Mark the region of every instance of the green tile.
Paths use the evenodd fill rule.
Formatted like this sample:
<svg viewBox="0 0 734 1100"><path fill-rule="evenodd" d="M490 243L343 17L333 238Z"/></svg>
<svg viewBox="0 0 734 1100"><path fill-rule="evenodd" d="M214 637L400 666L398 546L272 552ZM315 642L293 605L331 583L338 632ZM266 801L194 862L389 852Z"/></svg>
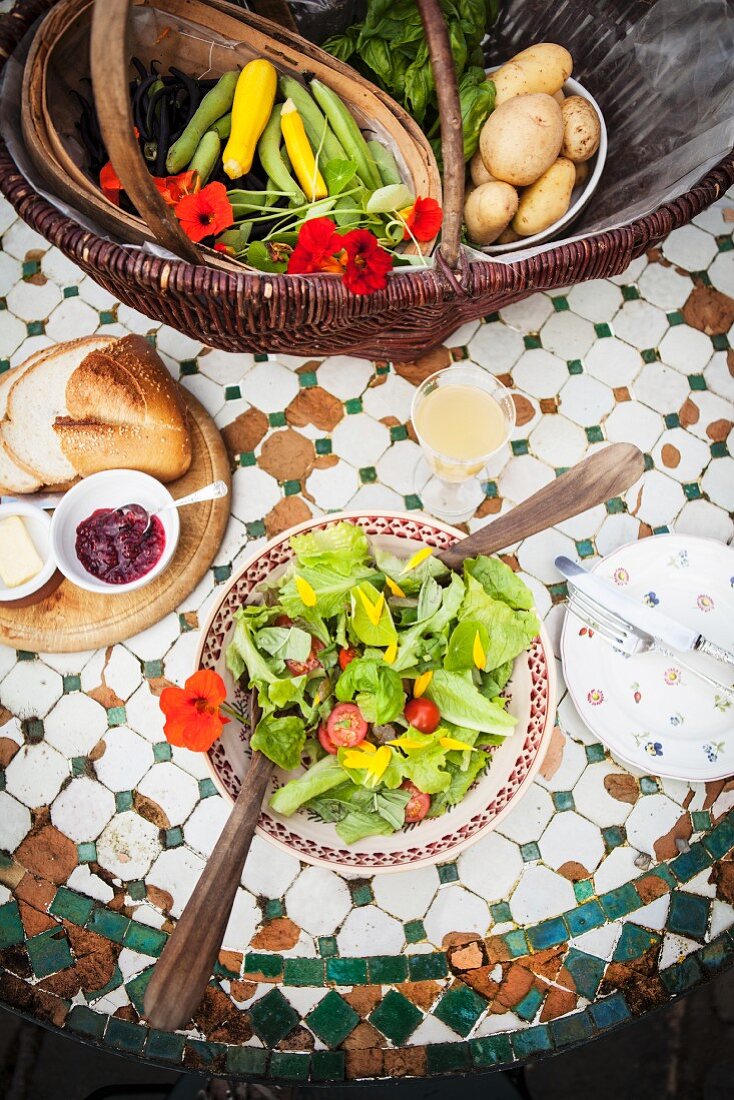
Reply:
<svg viewBox="0 0 734 1100"><path fill-rule="evenodd" d="M358 472L360 479L363 484L370 484L377 481L377 472L375 468L370 466L368 467L360 468Z"/></svg>
<svg viewBox="0 0 734 1100"><path fill-rule="evenodd" d="M352 899L354 905L360 907L374 902L374 895L371 886L368 882L356 882L350 885L350 891Z"/></svg>
<svg viewBox="0 0 734 1100"><path fill-rule="evenodd" d="M124 946L128 948L153 957L159 956L168 940L167 934L159 929L144 925L132 919L123 937Z"/></svg>
<svg viewBox="0 0 734 1100"><path fill-rule="evenodd" d="M198 373L198 367L196 359L188 359L190 360L185 360L180 363L180 377L189 376Z"/></svg>
<svg viewBox="0 0 734 1100"><path fill-rule="evenodd" d="M554 602L560 602L568 597L568 589L567 582L563 581L552 584L548 586L548 590L551 597Z"/></svg>
<svg viewBox="0 0 734 1100"><path fill-rule="evenodd" d="M454 882L459 879L459 873L457 864L453 862L437 866L439 880L441 884L446 884Z"/></svg>
<svg viewBox="0 0 734 1100"><path fill-rule="evenodd" d="M408 961L406 955L396 956L372 956L368 957L369 980L370 984L396 984L406 981L408 977Z"/></svg>
<svg viewBox="0 0 734 1100"><path fill-rule="evenodd" d="M151 1029L150 1028L145 1048L145 1054L146 1058L156 1059L178 1065L182 1062L186 1039L185 1035Z"/></svg>
<svg viewBox="0 0 734 1100"><path fill-rule="evenodd" d="M319 952L322 958L330 958L339 954L339 952L336 938L334 936L318 937L318 944Z"/></svg>
<svg viewBox="0 0 734 1100"><path fill-rule="evenodd" d="M555 946L566 941L569 936L568 930L562 916L543 921L533 927L527 929L528 940L534 950L541 950Z"/></svg>
<svg viewBox="0 0 734 1100"><path fill-rule="evenodd" d="M417 1007L401 993L395 990L390 990L369 1016L369 1020L380 1032L397 1045L402 1045L416 1029L423 1019L423 1015Z"/></svg>
<svg viewBox="0 0 734 1100"><path fill-rule="evenodd" d="M662 526L652 527L653 535L657 535L666 534L670 533L670 528L666 525L660 525Z"/></svg>
<svg viewBox="0 0 734 1100"><path fill-rule="evenodd" d="M62 927L56 927L48 930L27 940L25 944L35 978L42 978L72 966L74 962L65 931Z"/></svg>
<svg viewBox="0 0 734 1100"><path fill-rule="evenodd" d="M731 251L734 247L734 241L729 234L716 236L718 249L721 252Z"/></svg>
<svg viewBox="0 0 734 1100"><path fill-rule="evenodd" d="M627 507L625 501L619 497L613 497L605 503L605 508L608 514L621 514L627 512Z"/></svg>
<svg viewBox="0 0 734 1100"><path fill-rule="evenodd" d="M594 895L594 886L592 880L586 879L574 883L573 886L575 896L578 902L585 902Z"/></svg>
<svg viewBox="0 0 734 1100"><path fill-rule="evenodd" d="M638 289L631 285L626 285L621 287L623 299L626 301L639 299L640 295Z"/></svg>
<svg viewBox="0 0 734 1100"><path fill-rule="evenodd" d="M622 994L614 994L601 1000L590 1006L589 1010L596 1027L600 1029L610 1028L624 1022L630 1018L631 1013Z"/></svg>
<svg viewBox="0 0 734 1100"><path fill-rule="evenodd" d="M422 920L412 920L404 924L404 929L407 943L416 943L426 939L426 933Z"/></svg>
<svg viewBox="0 0 734 1100"><path fill-rule="evenodd" d="M225 401L241 399L241 390L239 385L231 385L225 387Z"/></svg>
<svg viewBox="0 0 734 1100"><path fill-rule="evenodd" d="M513 440L511 443L511 449L514 456L521 456L529 453L529 447L528 440Z"/></svg>
<svg viewBox="0 0 734 1100"><path fill-rule="evenodd" d="M629 962L639 958L651 948L659 945L661 941L661 936L631 922L625 922L619 939L614 952L613 959L619 962Z"/></svg>
<svg viewBox="0 0 734 1100"><path fill-rule="evenodd" d="M593 1029L590 1017L586 1012L576 1012L568 1016L559 1018L550 1022L549 1026L554 1046L557 1048L579 1044L593 1037Z"/></svg>
<svg viewBox="0 0 734 1100"><path fill-rule="evenodd" d="M672 893L669 912L666 925L667 930L694 939L702 940L705 935L708 926L710 899L698 895L690 894L677 890Z"/></svg>
<svg viewBox="0 0 734 1100"><path fill-rule="evenodd" d="M516 1057L520 1059L545 1051L552 1049L552 1042L550 1033L547 1025L538 1025L527 1029L513 1033L511 1037L512 1044Z"/></svg>
<svg viewBox="0 0 734 1100"><path fill-rule="evenodd" d="M712 344L715 351L726 351L729 347L729 342L726 334L717 334L711 337Z"/></svg>
<svg viewBox="0 0 734 1100"><path fill-rule="evenodd" d="M328 980L343 986L367 983L367 964L365 958L344 958L334 957L326 960L326 976Z"/></svg>
<svg viewBox="0 0 734 1100"><path fill-rule="evenodd" d="M86 897L66 887L59 887L49 908L49 913L66 919L76 925L83 926L89 918L95 904L94 899Z"/></svg>
<svg viewBox="0 0 734 1100"><path fill-rule="evenodd" d="M701 490L699 485L695 483L685 483L682 487L687 500L693 500L701 498Z"/></svg>
<svg viewBox="0 0 734 1100"><path fill-rule="evenodd" d="M32 651L18 650L16 652L17 661L35 660L38 654Z"/></svg>
<svg viewBox="0 0 734 1100"><path fill-rule="evenodd" d="M728 453L727 445L725 441L718 441L710 444L710 451L712 458L720 458L727 457Z"/></svg>
<svg viewBox="0 0 734 1100"><path fill-rule="evenodd" d="M688 376L689 384L692 391L703 391L707 389L706 381L702 374L693 374Z"/></svg>
<svg viewBox="0 0 734 1100"><path fill-rule="evenodd" d="M528 334L523 337L524 345L527 350L531 350L538 349L542 347L540 336L537 334Z"/></svg>
<svg viewBox="0 0 734 1100"><path fill-rule="evenodd" d="M212 572L214 581L217 585L226 582L231 576L231 564L213 566Z"/></svg>
<svg viewBox="0 0 734 1100"><path fill-rule="evenodd" d="M502 938L510 953L511 957L518 957L529 953L529 947L525 930L519 929L504 934Z"/></svg>
<svg viewBox="0 0 734 1100"><path fill-rule="evenodd" d="M564 959L564 966L573 978L576 990L579 994L589 1000L593 1000L604 974L607 964L605 960L586 953L572 946Z"/></svg>
<svg viewBox="0 0 734 1100"><path fill-rule="evenodd" d="M308 1053L296 1053L277 1051L272 1052L270 1059L269 1078L291 1081L307 1081L310 1063L310 1057Z"/></svg>
<svg viewBox="0 0 734 1100"><path fill-rule="evenodd" d="M621 846L624 842L625 836L623 829L619 826L611 826L602 830L602 835L607 851L611 851L613 848Z"/></svg>
<svg viewBox="0 0 734 1100"><path fill-rule="evenodd" d="M171 760L172 754L171 746L168 742L164 741L153 744L153 750L154 760L157 762L166 762Z"/></svg>
<svg viewBox="0 0 734 1100"><path fill-rule="evenodd" d="M376 375L383 376L389 374L391 369L389 363L379 363L379 361L376 365L375 370Z"/></svg>
<svg viewBox="0 0 734 1100"><path fill-rule="evenodd" d="M65 1029L91 1039L101 1040L108 1017L106 1014L96 1012L84 1005L73 1005L65 1023Z"/></svg>
<svg viewBox="0 0 734 1100"><path fill-rule="evenodd" d="M199 794L199 798L204 799L216 795L218 792L216 786L212 780L208 778L198 780Z"/></svg>
<svg viewBox="0 0 734 1100"><path fill-rule="evenodd" d="M573 936L578 936L594 928L600 927L606 923L605 915L598 900L592 899L565 913L564 915L568 928Z"/></svg>
<svg viewBox="0 0 734 1100"><path fill-rule="evenodd" d="M106 1044L129 1055L138 1055L142 1052L148 1032L148 1028L111 1016L105 1034L105 1040Z"/></svg>
<svg viewBox="0 0 734 1100"><path fill-rule="evenodd" d="M252 467L256 465L257 460L253 451L249 451L247 452L241 452L239 456L239 463L240 467Z"/></svg>
<svg viewBox="0 0 734 1100"><path fill-rule="evenodd" d="M25 719L22 723L22 728L25 740L31 744L39 744L44 738L44 725L43 721L37 718Z"/></svg>
<svg viewBox="0 0 734 1100"><path fill-rule="evenodd" d="M561 295L553 297L552 301L554 310L557 312L568 311L570 307L567 298Z"/></svg>
<svg viewBox="0 0 734 1100"><path fill-rule="evenodd" d="M420 497L416 494L409 494L404 496L404 502L407 510L421 510L423 506Z"/></svg>
<svg viewBox="0 0 734 1100"><path fill-rule="evenodd" d="M654 468L655 463L652 457L649 453L643 453L643 458L644 470L648 471Z"/></svg>
<svg viewBox="0 0 734 1100"><path fill-rule="evenodd" d="M249 538L258 538L263 537L266 533L265 525L262 520L258 520L245 524L247 534Z"/></svg>
<svg viewBox="0 0 734 1100"><path fill-rule="evenodd" d="M100 935L104 938L117 943L123 943L130 922L129 918L123 915L98 904L93 911L86 924L87 929Z"/></svg>
<svg viewBox="0 0 734 1100"><path fill-rule="evenodd" d="M599 901L610 919L615 920L627 914L640 907L640 898L636 891L631 883L626 883L621 886L600 895Z"/></svg>
<svg viewBox="0 0 734 1100"><path fill-rule="evenodd" d="M612 336L612 331L608 323L595 323L594 327L597 338L606 338Z"/></svg>
<svg viewBox="0 0 734 1100"><path fill-rule="evenodd" d="M570 375L574 376L583 373L583 365L580 359L567 360L567 368Z"/></svg>
<svg viewBox="0 0 734 1100"><path fill-rule="evenodd" d="M260 953L246 953L244 961L244 976L261 974L268 978L278 978L283 972L284 963L282 956L278 954Z"/></svg>
<svg viewBox="0 0 734 1100"><path fill-rule="evenodd" d="M528 992L514 1007L513 1011L522 1020L529 1022L534 1019L544 999L544 994L540 992L537 988L531 988Z"/></svg>
<svg viewBox="0 0 734 1100"><path fill-rule="evenodd" d="M460 985L447 991L433 1009L432 1014L465 1039L487 1007L487 1001L467 986Z"/></svg>
<svg viewBox="0 0 734 1100"><path fill-rule="evenodd" d="M265 1075L268 1061L268 1051L262 1048L230 1045L227 1047L226 1066L228 1072L235 1075L244 1075L261 1076Z"/></svg>
<svg viewBox="0 0 734 1100"><path fill-rule="evenodd" d="M119 988L123 983L123 978L119 966L115 965L112 976L105 985L97 989L89 991L84 990L84 996L89 1003L95 1002L114 990Z"/></svg>
<svg viewBox="0 0 734 1100"><path fill-rule="evenodd" d="M512 913L508 902L502 901L490 906L490 910L494 923L498 924L508 922L512 920Z"/></svg>
<svg viewBox="0 0 734 1100"><path fill-rule="evenodd" d="M87 765L87 757L72 757L71 764L72 776L77 777L81 777L86 773Z"/></svg>
<svg viewBox="0 0 734 1100"><path fill-rule="evenodd" d="M282 427L286 426L286 420L285 413L281 411L282 412L273 412L268 415L268 422L271 427Z"/></svg>
<svg viewBox="0 0 734 1100"><path fill-rule="evenodd" d="M10 361L7 359L0 359L0 374L7 372L10 368Z"/></svg>
<svg viewBox="0 0 734 1100"><path fill-rule="evenodd" d="M408 439L408 428L404 425L395 425L390 428L390 437L392 443Z"/></svg>
<svg viewBox="0 0 734 1100"><path fill-rule="evenodd" d="M162 660L150 660L143 662L143 676L147 679L153 679L163 677L163 664Z"/></svg>
<svg viewBox="0 0 734 1100"><path fill-rule="evenodd" d="M500 316L499 312L492 312L484 317L484 322L488 324L498 322L500 321Z"/></svg>
<svg viewBox="0 0 734 1100"><path fill-rule="evenodd" d="M316 454L321 456L330 454L332 451L332 443L330 438L320 438L315 441L315 448Z"/></svg>
<svg viewBox="0 0 734 1100"><path fill-rule="evenodd" d="M179 847L183 844L184 840L182 827L178 826L177 826L164 830L163 838L164 840L164 848L169 849Z"/></svg>
<svg viewBox="0 0 734 1100"><path fill-rule="evenodd" d="M99 314L100 325L113 324L117 322L117 313L115 308L111 310L102 310Z"/></svg>
<svg viewBox="0 0 734 1100"><path fill-rule="evenodd" d="M285 910L282 902L278 899L268 899L265 904L263 910L263 914L266 920L269 921L283 917Z"/></svg>
<svg viewBox="0 0 734 1100"><path fill-rule="evenodd" d="M540 859L540 851L537 843L533 841L520 846L520 853L523 861L528 862L534 861Z"/></svg>
<svg viewBox="0 0 734 1100"><path fill-rule="evenodd" d="M0 906L0 950L23 943L25 936L17 902L12 900Z"/></svg>
<svg viewBox="0 0 734 1100"><path fill-rule="evenodd" d="M124 706L115 706L107 710L107 718L108 726L114 727L126 724L126 711Z"/></svg>
<svg viewBox="0 0 734 1100"><path fill-rule="evenodd" d="M219 1042L209 1042L195 1039L187 1038L186 1043L186 1051L184 1058L187 1064L194 1064L204 1069L208 1068L223 1061L227 1051L227 1045Z"/></svg>
<svg viewBox="0 0 734 1100"><path fill-rule="evenodd" d="M93 842L85 842L77 844L77 851L78 859L81 864L88 863L96 861L97 857L96 844Z"/></svg>
<svg viewBox="0 0 734 1100"><path fill-rule="evenodd" d="M345 1065L346 1057L344 1051L326 1051L321 1050L311 1052L311 1079L316 1082L332 1082L344 1080L346 1072Z"/></svg>
<svg viewBox="0 0 734 1100"><path fill-rule="evenodd" d="M30 337L42 335L44 333L45 329L44 323L40 321L34 321L27 324L26 327L27 335Z"/></svg>
<svg viewBox="0 0 734 1100"><path fill-rule="evenodd" d="M598 743L594 743L586 746L586 756L589 763L599 762L605 759L606 752L605 751L604 746Z"/></svg>
<svg viewBox="0 0 734 1100"><path fill-rule="evenodd" d="M655 778L649 776L645 776L640 779L640 788L643 795L654 794L658 793L659 787L657 781Z"/></svg>
<svg viewBox="0 0 734 1100"><path fill-rule="evenodd" d="M291 986L322 986L324 981L324 961L319 958L293 958L283 960L283 984Z"/></svg>
<svg viewBox="0 0 734 1100"><path fill-rule="evenodd" d="M80 675L76 674L71 675L64 675L62 679L63 689L64 694L82 690L81 689L81 680Z"/></svg>
<svg viewBox="0 0 734 1100"><path fill-rule="evenodd" d="M469 1045L462 1043L451 1042L453 1043L436 1043L426 1046L426 1054L427 1058L426 1065L428 1075L461 1073L469 1069L471 1063Z"/></svg>
<svg viewBox="0 0 734 1100"><path fill-rule="evenodd" d="M480 1068L510 1063L513 1058L508 1035L500 1033L470 1040L468 1044L474 1065Z"/></svg>
<svg viewBox="0 0 734 1100"><path fill-rule="evenodd" d="M706 838L702 842L706 848L715 859L720 859L734 848L734 815L730 815L730 817L719 823Z"/></svg>
<svg viewBox="0 0 734 1100"><path fill-rule="evenodd" d="M334 1047L340 1044L351 1032L360 1020L359 1014L335 991L331 990L305 1018L305 1022L308 1026L327 1046Z"/></svg>
<svg viewBox="0 0 734 1100"><path fill-rule="evenodd" d="M445 953L432 953L430 954L418 954L409 956L408 961L410 980L415 981L440 979L447 976L448 970Z"/></svg>
<svg viewBox="0 0 734 1100"><path fill-rule="evenodd" d="M498 495L498 487L496 481L486 481L483 486L486 499L496 499Z"/></svg>
<svg viewBox="0 0 734 1100"><path fill-rule="evenodd" d="M679 995L698 983L702 978L701 968L695 955L689 955L685 959L662 971L660 975L663 982L672 994Z"/></svg>
<svg viewBox="0 0 734 1100"><path fill-rule="evenodd" d="M678 309L670 312L666 314L669 325L674 327L684 323L684 318L682 314Z"/></svg>
<svg viewBox="0 0 734 1100"><path fill-rule="evenodd" d="M288 479L283 484L283 492L286 497L296 495L301 492L301 485L300 481L293 479Z"/></svg>
<svg viewBox="0 0 734 1100"><path fill-rule="evenodd" d="M115 792L115 798L116 812L120 813L131 809L133 805L133 800L132 791Z"/></svg>
<svg viewBox="0 0 734 1100"><path fill-rule="evenodd" d="M256 363L268 361L269 357L268 353L256 353L253 357Z"/></svg>
<svg viewBox="0 0 734 1100"><path fill-rule="evenodd" d="M253 1027L259 1038L267 1045L272 1047L276 1045L299 1023L300 1017L278 989L273 990L249 1006Z"/></svg>
<svg viewBox="0 0 734 1100"><path fill-rule="evenodd" d="M702 949L698 955L700 961L707 970L714 971L722 969L725 965L729 966L729 961L734 951L734 946L729 938L722 934Z"/></svg>
<svg viewBox="0 0 734 1100"><path fill-rule="evenodd" d="M317 385L318 382L316 373L313 371L305 371L299 375L299 384L301 388L311 388Z"/></svg>
<svg viewBox="0 0 734 1100"><path fill-rule="evenodd" d="M154 971L154 967L152 965L129 981L125 983L125 988L131 1002L140 1016L144 1016L144 1000L146 992Z"/></svg>
<svg viewBox="0 0 734 1100"><path fill-rule="evenodd" d="M601 443L604 439L603 431L600 426L596 425L592 426L585 427L585 432L587 439L590 443Z"/></svg>
<svg viewBox="0 0 734 1100"><path fill-rule="evenodd" d="M146 897L146 887L144 881L140 880L131 881L127 886L127 894L135 901L143 901Z"/></svg>
<svg viewBox="0 0 734 1100"><path fill-rule="evenodd" d="M669 862L670 869L680 881L686 882L711 865L711 858L709 853L699 841L690 846L688 851L682 853Z"/></svg>
<svg viewBox="0 0 734 1100"><path fill-rule="evenodd" d="M344 408L347 415L353 415L361 413L363 410L362 398L353 398L344 402Z"/></svg>
<svg viewBox="0 0 734 1100"><path fill-rule="evenodd" d="M659 356L657 350L653 348L647 349L642 349L641 356L644 362L648 364L654 362L659 359Z"/></svg>
<svg viewBox="0 0 734 1100"><path fill-rule="evenodd" d="M63 295L64 299L68 299L79 295L79 288L76 286L70 286L63 289Z"/></svg>
<svg viewBox="0 0 734 1100"><path fill-rule="evenodd" d="M680 425L679 415L676 413L669 413L664 416L664 421L666 428L671 429L679 427Z"/></svg>
<svg viewBox="0 0 734 1100"><path fill-rule="evenodd" d="M574 797L571 791L560 791L558 792L554 792L552 796L555 808L559 811L566 811L575 809Z"/></svg>

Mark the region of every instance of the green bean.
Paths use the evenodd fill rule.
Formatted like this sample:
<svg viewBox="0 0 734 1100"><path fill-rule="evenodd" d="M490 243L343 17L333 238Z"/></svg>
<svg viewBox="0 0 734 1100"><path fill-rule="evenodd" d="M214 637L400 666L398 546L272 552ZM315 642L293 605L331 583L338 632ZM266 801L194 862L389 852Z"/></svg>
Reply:
<svg viewBox="0 0 734 1100"><path fill-rule="evenodd" d="M213 130L207 130L201 139L194 155L188 166L188 171L197 171L202 186L206 183L214 168L219 157L221 149L221 142L217 133Z"/></svg>
<svg viewBox="0 0 734 1100"><path fill-rule="evenodd" d="M306 88L292 77L282 74L279 78L279 85L284 98L292 100L302 118L307 135L315 153L321 150L319 161L322 166L333 159L348 160L347 153L329 126L327 120Z"/></svg>
<svg viewBox="0 0 734 1100"><path fill-rule="evenodd" d="M305 196L295 179L291 175L281 153L280 143L281 139L280 121L281 117L281 105L276 105L273 110L258 143L258 154L262 165L269 178L274 184L277 191L286 192L292 196L292 201L299 205L305 201Z"/></svg>
<svg viewBox="0 0 734 1100"><path fill-rule="evenodd" d="M366 186L372 190L379 188L382 184L376 164L358 125L348 108L333 90L315 79L311 83L311 88L317 101L322 108L337 137L350 157L356 164L359 177Z"/></svg>
<svg viewBox="0 0 734 1100"><path fill-rule="evenodd" d="M240 70L233 70L224 74L217 83L204 97L181 135L168 151L166 159L166 171L171 175L179 173L192 158L202 137L215 121L221 118L231 107Z"/></svg>
<svg viewBox="0 0 734 1100"><path fill-rule="evenodd" d="M222 141L229 137L231 130L231 110L211 124L210 130L214 130Z"/></svg>
<svg viewBox="0 0 734 1100"><path fill-rule="evenodd" d="M381 143L375 140L367 141L368 148L372 154L382 181L383 185L399 184L403 182L395 157L389 149Z"/></svg>

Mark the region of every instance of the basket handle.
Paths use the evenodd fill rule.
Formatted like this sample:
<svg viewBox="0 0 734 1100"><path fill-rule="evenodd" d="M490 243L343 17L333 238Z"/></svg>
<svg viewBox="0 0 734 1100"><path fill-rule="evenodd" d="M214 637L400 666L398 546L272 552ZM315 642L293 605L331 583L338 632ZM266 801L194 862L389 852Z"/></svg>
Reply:
<svg viewBox="0 0 734 1100"><path fill-rule="evenodd" d="M438 249L449 268L454 269L458 266L460 253L460 239L463 215L465 166L463 147L463 133L461 111L456 74L446 22L438 0L417 0L426 38L438 103L443 161L443 192L444 212L441 243Z"/></svg>
<svg viewBox="0 0 734 1100"><path fill-rule="evenodd" d="M128 73L130 50L128 17L132 0L94 0L90 45L90 61L93 90L104 90L94 98L101 132L113 166L126 192L158 243L185 261L196 264L203 263L200 251L183 231L170 208L152 185L149 172L134 136L134 123L128 91Z"/></svg>

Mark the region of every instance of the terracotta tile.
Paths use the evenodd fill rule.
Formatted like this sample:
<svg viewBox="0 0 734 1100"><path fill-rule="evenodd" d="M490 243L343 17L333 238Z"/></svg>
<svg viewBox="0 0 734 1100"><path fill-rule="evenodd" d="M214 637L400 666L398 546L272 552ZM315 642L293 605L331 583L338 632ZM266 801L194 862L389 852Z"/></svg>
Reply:
<svg viewBox="0 0 734 1100"><path fill-rule="evenodd" d="M420 1077L425 1075L426 1069L426 1048L421 1046L415 1046L398 1049L387 1049L384 1053L384 1065L385 1073L388 1077L395 1078L410 1076Z"/></svg>
<svg viewBox="0 0 734 1100"><path fill-rule="evenodd" d="M535 984L533 972L518 963L512 963L505 972L496 996L497 1001L508 1008L512 1008L521 1001Z"/></svg>
<svg viewBox="0 0 734 1100"><path fill-rule="evenodd" d="M218 957L218 961L220 965L230 972L237 973L241 971L244 958L243 953L239 952L224 950L220 950Z"/></svg>
<svg viewBox="0 0 734 1100"><path fill-rule="evenodd" d="M578 999L576 994L568 990L551 987L549 990L544 1003L540 1017L541 1022L545 1022L566 1014L572 1011L576 1008Z"/></svg>
<svg viewBox="0 0 734 1100"><path fill-rule="evenodd" d="M286 410L286 419L288 423L296 427L301 427L311 424L320 430L331 431L344 416L344 410L342 402L337 398L320 387L316 386L300 390Z"/></svg>
<svg viewBox="0 0 734 1100"><path fill-rule="evenodd" d="M52 825L48 825L25 838L15 853L17 861L30 870L58 885L66 881L78 862L76 845Z"/></svg>
<svg viewBox="0 0 734 1100"><path fill-rule="evenodd" d="M271 434L263 444L257 465L280 481L306 479L312 468L315 455L312 442L292 429L288 428Z"/></svg>
<svg viewBox="0 0 734 1100"><path fill-rule="evenodd" d="M14 757L20 746L14 741L8 738L1 737L0 740L0 767L6 767ZM2 714L5 713L10 717L10 712L0 711L0 719L2 718Z"/></svg>
<svg viewBox="0 0 734 1100"><path fill-rule="evenodd" d="M590 873L588 869L578 861L568 861L557 867L557 873L570 881L575 882L588 878Z"/></svg>
<svg viewBox="0 0 734 1100"><path fill-rule="evenodd" d="M709 286L699 286L692 291L681 311L685 320L686 324L709 335L713 335L727 333L734 323L734 299Z"/></svg>
<svg viewBox="0 0 734 1100"><path fill-rule="evenodd" d="M37 987L64 999L72 1000L81 989L81 980L75 967L70 967L64 970L43 979L39 982Z"/></svg>
<svg viewBox="0 0 734 1100"><path fill-rule="evenodd" d="M128 1005L120 1006L114 1013L115 1018L124 1020L133 1023L138 1023L139 1017L133 1005Z"/></svg>
<svg viewBox="0 0 734 1100"><path fill-rule="evenodd" d="M419 385L433 373L450 365L451 361L451 356L447 348L442 346L413 361L393 363L395 372L415 386Z"/></svg>
<svg viewBox="0 0 734 1100"><path fill-rule="evenodd" d="M133 797L133 807L138 814L159 828L164 829L168 829L171 823L168 817L160 805L148 797L135 790Z"/></svg>
<svg viewBox="0 0 734 1100"><path fill-rule="evenodd" d="M501 497L487 497L478 507L475 512L475 517L480 519L490 515L498 514L501 510L503 501Z"/></svg>
<svg viewBox="0 0 734 1100"><path fill-rule="evenodd" d="M208 984L203 999L193 1016L193 1020L208 1040L232 1043L246 1042L253 1034L248 1012L235 1006L221 988Z"/></svg>
<svg viewBox="0 0 734 1100"><path fill-rule="evenodd" d="M685 428L697 423L700 418L700 411L694 400L688 397L679 410L679 416L680 424Z"/></svg>
<svg viewBox="0 0 734 1100"><path fill-rule="evenodd" d="M268 429L268 417L258 409L253 407L247 410L222 429L221 433L228 451L232 457L255 450L267 433Z"/></svg>
<svg viewBox="0 0 734 1100"><path fill-rule="evenodd" d="M663 860L674 858L679 853L675 841L678 839L689 840L692 833L692 825L689 813L684 813L667 833L654 842L654 848L656 859Z"/></svg>
<svg viewBox="0 0 734 1100"><path fill-rule="evenodd" d="M712 422L706 427L706 435L713 442L721 442L726 440L734 425L734 423L730 420L722 418Z"/></svg>
<svg viewBox="0 0 734 1100"><path fill-rule="evenodd" d="M288 950L297 944L301 929L291 919L283 917L275 919L266 924L252 939L251 944L253 949L277 952Z"/></svg>
<svg viewBox="0 0 734 1100"><path fill-rule="evenodd" d="M290 528L311 518L312 512L302 497L294 495L283 498L264 518L265 526L268 537L274 537Z"/></svg>
<svg viewBox="0 0 734 1100"><path fill-rule="evenodd" d="M256 993L257 987L257 983L244 980L232 980L230 983L230 993L234 1000L241 1002L247 1001Z"/></svg>
<svg viewBox="0 0 734 1100"><path fill-rule="evenodd" d="M566 738L559 726L554 726L543 761L540 768L540 773L544 779L549 780L553 777L560 766L563 758L563 752L566 742Z"/></svg>
<svg viewBox="0 0 734 1100"><path fill-rule="evenodd" d="M536 412L534 407L529 399L518 393L512 393L512 399L515 406L516 416L516 424L519 428L534 419ZM542 410L556 412L556 404L552 410Z"/></svg>
<svg viewBox="0 0 734 1100"><path fill-rule="evenodd" d="M375 1047L379 1047L384 1040L379 1031L371 1024L367 1021L360 1021L346 1038L342 1045L347 1051L366 1050L371 1049Z"/></svg>
<svg viewBox="0 0 734 1100"><path fill-rule="evenodd" d="M450 964L453 969L457 969L461 971L475 969L481 966L485 963L485 957L482 947L481 941L474 941L462 947L456 947L451 950Z"/></svg>
<svg viewBox="0 0 734 1100"><path fill-rule="evenodd" d="M637 881L636 886L637 891L645 905L666 893L669 892L669 887L665 880L656 875L648 875Z"/></svg>
<svg viewBox="0 0 734 1100"><path fill-rule="evenodd" d="M146 888L147 897L150 904L159 909L165 913L169 912L173 904L173 896L168 892L149 883Z"/></svg>
<svg viewBox="0 0 734 1100"><path fill-rule="evenodd" d="M729 861L723 861L713 866L711 878L716 887L717 897L734 906L734 862Z"/></svg>
<svg viewBox="0 0 734 1100"><path fill-rule="evenodd" d="M295 1028L277 1045L277 1049L283 1051L310 1051L314 1049L314 1036L307 1028L299 1026Z"/></svg>
<svg viewBox="0 0 734 1100"><path fill-rule="evenodd" d="M346 1075L348 1079L370 1078L383 1076L383 1051L377 1047L361 1049L347 1049L346 1058Z"/></svg>
<svg viewBox="0 0 734 1100"><path fill-rule="evenodd" d="M356 986L347 993L342 994L343 999L363 1018L369 1015L372 1010L379 1004L383 996L381 986L365 986Z"/></svg>
<svg viewBox="0 0 734 1100"><path fill-rule="evenodd" d="M64 921L64 925L76 960L75 970L82 989L89 993L103 988L112 978L120 951L120 946L93 932L83 929Z"/></svg>
<svg viewBox="0 0 734 1100"><path fill-rule="evenodd" d="M21 919L28 939L56 926L56 921L46 913L41 912L25 902L20 901L19 908Z"/></svg>
<svg viewBox="0 0 734 1100"><path fill-rule="evenodd" d="M568 945L564 943L555 947L542 950L518 960L519 964L525 966L535 974L549 981L554 981L562 965L568 950Z"/></svg>
<svg viewBox="0 0 734 1100"><path fill-rule="evenodd" d="M395 988L420 1008L427 1011L435 1001L443 987L437 982L430 980L425 981L407 982L397 985Z"/></svg>
<svg viewBox="0 0 734 1100"><path fill-rule="evenodd" d="M640 791L638 783L633 776L628 773L623 773L619 774L610 774L604 777L604 785L605 789L611 798L633 805L640 798Z"/></svg>

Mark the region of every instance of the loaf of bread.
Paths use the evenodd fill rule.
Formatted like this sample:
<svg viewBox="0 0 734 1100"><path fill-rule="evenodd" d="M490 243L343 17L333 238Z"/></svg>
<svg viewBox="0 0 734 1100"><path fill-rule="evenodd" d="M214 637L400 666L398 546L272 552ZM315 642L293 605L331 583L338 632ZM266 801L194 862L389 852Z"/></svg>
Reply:
<svg viewBox="0 0 734 1100"><path fill-rule="evenodd" d="M137 469L169 482L185 474L192 460L186 408L178 387L158 356L144 338L132 335L119 339L97 336L80 339L41 351L0 379L0 492L20 494L43 488L62 488L94 472L114 468Z"/></svg>

